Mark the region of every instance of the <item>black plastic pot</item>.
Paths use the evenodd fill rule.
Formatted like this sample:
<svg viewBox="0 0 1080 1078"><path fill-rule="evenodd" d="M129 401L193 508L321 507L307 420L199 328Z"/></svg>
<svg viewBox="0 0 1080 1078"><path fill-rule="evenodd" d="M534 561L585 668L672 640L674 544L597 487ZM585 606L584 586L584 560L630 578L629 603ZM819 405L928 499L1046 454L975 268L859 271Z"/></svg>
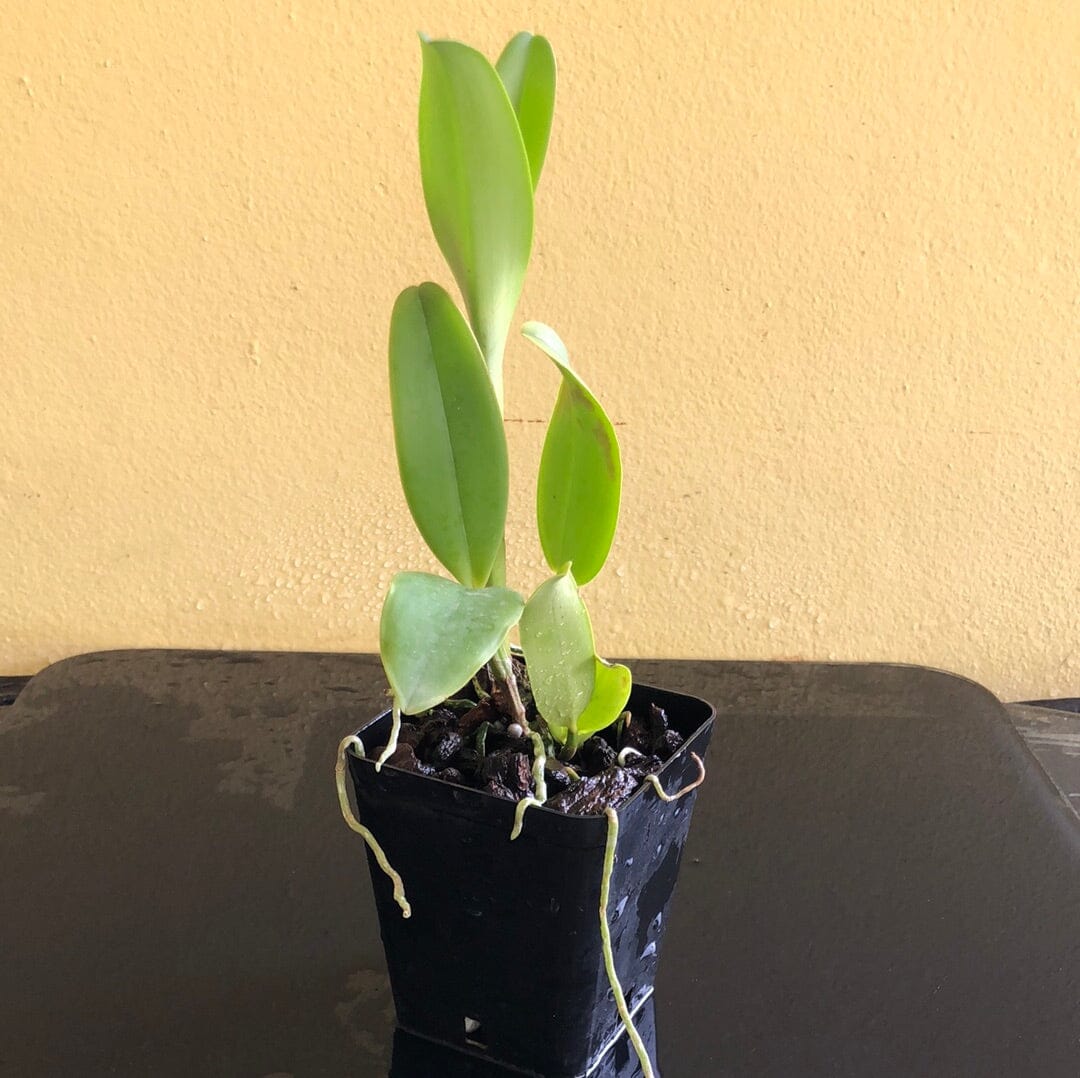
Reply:
<svg viewBox="0 0 1080 1078"><path fill-rule="evenodd" d="M603 816L570 816L545 808L528 809L522 836L510 842L515 804L474 790L387 766L376 774L372 761L348 757L361 821L371 829L402 878L413 916L403 920L388 879L368 855L399 1027L413 1034L542 1078L581 1078L599 1061L622 1030L604 969L599 928L599 901L607 822ZM619 810L620 832L609 903L615 965L631 1010L639 1008L652 994L660 946L696 794L667 804L647 785ZM687 742L658 775L665 789L673 793L698 776L691 752L704 756L712 730L715 709L697 698L635 684L628 707L636 712L658 703ZM370 756L386 740L390 716L385 712L358 732Z"/></svg>
<svg viewBox="0 0 1080 1078"><path fill-rule="evenodd" d="M520 1078L522 1071L505 1067L491 1060L444 1047L426 1038L417 1037L398 1028L394 1034L392 1058L388 1078ZM642 1078L643 1069L627 1037L621 1037L597 1063L588 1078ZM656 1051L655 1001L649 997L635 1016L635 1024L650 1057L655 1061Z"/></svg>

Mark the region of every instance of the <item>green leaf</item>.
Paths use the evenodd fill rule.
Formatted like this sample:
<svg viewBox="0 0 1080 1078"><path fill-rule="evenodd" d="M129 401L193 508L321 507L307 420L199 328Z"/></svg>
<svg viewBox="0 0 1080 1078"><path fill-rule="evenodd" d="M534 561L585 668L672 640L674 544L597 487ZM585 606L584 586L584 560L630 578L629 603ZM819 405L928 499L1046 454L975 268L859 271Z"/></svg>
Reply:
<svg viewBox="0 0 1080 1078"><path fill-rule="evenodd" d="M384 603L380 627L380 652L389 683L403 714L417 714L443 701L469 682L476 672L492 657L522 613L524 602L516 592L503 588L471 589L432 574L409 572L395 575Z"/></svg>
<svg viewBox="0 0 1080 1078"><path fill-rule="evenodd" d="M538 184L548 146L555 100L556 78L556 65L553 51L547 38L522 32L514 36L503 51L496 65L518 119L529 161L534 191Z"/></svg>
<svg viewBox="0 0 1080 1078"><path fill-rule="evenodd" d="M632 682L631 673L625 666L606 663L597 656L590 619L572 574L567 570L542 583L527 602L520 623L521 644L536 705L556 740L564 744L572 737L577 739L606 728L625 708Z"/></svg>
<svg viewBox="0 0 1080 1078"><path fill-rule="evenodd" d="M534 699L540 713L559 740L565 742L567 730L574 730L577 720L592 698L595 685L595 647L589 616L573 578L568 571L548 579L537 588L526 604L520 623L520 637ZM557 728L562 730L563 736L558 738Z"/></svg>
<svg viewBox="0 0 1080 1078"><path fill-rule="evenodd" d="M614 426L595 397L571 367L565 346L553 329L536 321L524 325L522 334L554 360L562 375L562 383L547 433L541 459L537 490L537 517L541 545L548 564L556 573L571 562L574 577L581 586L594 579L606 561L616 529L621 491L621 461Z"/></svg>
<svg viewBox="0 0 1080 1078"><path fill-rule="evenodd" d="M401 292L391 318L389 354L391 403L399 471L406 499L418 528L439 561L463 584L480 587L486 582L503 539L508 495L508 461L505 435L499 406L475 338L449 295L439 285L430 282Z"/></svg>
<svg viewBox="0 0 1080 1078"><path fill-rule="evenodd" d="M471 322L501 401L502 359L509 325L521 291L532 242L533 218L533 189L529 162L513 106L495 69L478 51L454 41L426 41L422 44L424 61L419 114L420 163L425 200L435 237L460 287Z"/></svg>
<svg viewBox="0 0 1080 1078"><path fill-rule="evenodd" d="M608 664L597 657L595 671L595 686L593 695L584 711L577 720L576 733L579 738L601 731L615 721L625 708L630 694L632 683L631 670L620 664Z"/></svg>

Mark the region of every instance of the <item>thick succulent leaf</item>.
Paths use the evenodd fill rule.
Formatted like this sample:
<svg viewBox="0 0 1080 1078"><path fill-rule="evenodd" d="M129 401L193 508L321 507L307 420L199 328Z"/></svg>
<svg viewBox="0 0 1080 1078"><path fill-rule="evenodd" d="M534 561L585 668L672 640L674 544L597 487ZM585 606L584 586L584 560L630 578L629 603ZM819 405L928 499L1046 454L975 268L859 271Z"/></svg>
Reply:
<svg viewBox="0 0 1080 1078"><path fill-rule="evenodd" d="M603 730L616 720L625 708L630 694L632 683L631 670L620 664L608 664L597 657L595 668L595 686L593 694L585 710L577 719L576 732L578 737L584 737Z"/></svg>
<svg viewBox="0 0 1080 1078"><path fill-rule="evenodd" d="M419 123L420 159L424 194L434 234L461 289L470 319L500 397L502 359L508 327L521 291L532 242L533 218L533 190L530 166L516 115L497 71L479 52L456 41L424 41Z"/></svg>
<svg viewBox="0 0 1080 1078"><path fill-rule="evenodd" d="M542 549L549 566L556 572L571 562L575 579L583 586L595 577L603 566L611 547L617 523L621 490L621 459L613 425L594 395L572 369L565 346L553 329L538 322L528 322L522 330L525 337L544 351L561 371L562 382L546 437L540 464L537 492L537 520Z"/></svg>
<svg viewBox="0 0 1080 1078"><path fill-rule="evenodd" d="M389 352L391 403L399 471L406 499L421 534L443 565L463 584L479 587L486 582L503 538L508 494L508 461L505 434L498 402L474 336L449 295L439 286L430 282L402 291L392 313Z"/></svg>
<svg viewBox="0 0 1080 1078"><path fill-rule="evenodd" d="M619 664L610 664L594 656L595 684L593 694L584 710L575 722L573 731L567 727L549 723L549 728L556 741L565 744L573 732L578 743L593 734L605 729L615 721L626 707L632 685L632 674L628 668Z"/></svg>
<svg viewBox="0 0 1080 1078"><path fill-rule="evenodd" d="M400 573L394 577L383 607L380 629L380 652L389 683L403 714L416 714L438 704L463 687L495 653L521 615L525 601L514 591L503 588L467 588L450 580L425 573Z"/></svg>
<svg viewBox="0 0 1080 1078"><path fill-rule="evenodd" d="M535 701L541 715L553 730L563 730L562 742L566 740L565 731L575 729L578 718L586 708L593 695L595 684L595 652L592 629L588 614L572 575L565 572L548 579L538 587L526 604L520 623L520 640Z"/></svg>
<svg viewBox="0 0 1080 1078"><path fill-rule="evenodd" d="M496 67L516 113L529 161L534 190L538 184L548 146L555 100L556 80L556 65L553 51L547 39L522 31L512 38L497 61Z"/></svg>

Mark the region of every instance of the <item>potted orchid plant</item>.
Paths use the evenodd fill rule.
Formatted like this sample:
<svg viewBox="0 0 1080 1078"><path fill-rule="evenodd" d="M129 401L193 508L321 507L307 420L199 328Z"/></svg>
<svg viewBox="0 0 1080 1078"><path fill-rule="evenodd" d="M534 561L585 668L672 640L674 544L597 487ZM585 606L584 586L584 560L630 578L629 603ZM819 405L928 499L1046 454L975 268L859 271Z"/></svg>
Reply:
<svg viewBox="0 0 1080 1078"><path fill-rule="evenodd" d="M538 321L524 323L522 334L558 372L560 383L535 482L538 536L550 574L526 599L509 585L505 535L510 468L503 419L503 362L532 247L534 198L548 149L557 71L546 39L523 32L511 40L495 64L461 42L422 38L423 70L419 111L420 166L428 217L463 302L463 311L443 285L428 281L401 292L389 321L389 381L395 445L404 495L418 530L448 575L401 571L389 587L380 622L380 651L390 689L391 707L340 742L337 787L345 819L366 840L399 1025L412 1033L546 1078L585 1075L625 1028L649 1076L653 1067L632 1018L651 994L660 941L713 719L712 707L694 698L634 684L629 668L600 657L582 590L603 568L615 534L623 476L614 426L554 330Z"/></svg>

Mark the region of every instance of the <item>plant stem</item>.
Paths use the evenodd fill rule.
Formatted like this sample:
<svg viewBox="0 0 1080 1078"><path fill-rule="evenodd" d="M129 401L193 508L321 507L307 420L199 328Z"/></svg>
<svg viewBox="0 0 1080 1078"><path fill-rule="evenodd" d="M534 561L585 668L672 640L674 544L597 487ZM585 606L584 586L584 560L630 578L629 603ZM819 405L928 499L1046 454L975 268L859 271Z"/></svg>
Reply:
<svg viewBox="0 0 1080 1078"><path fill-rule="evenodd" d="M486 586L491 587L504 587L506 584L506 554L505 533L499 546L494 563L490 572Z"/></svg>
<svg viewBox="0 0 1080 1078"><path fill-rule="evenodd" d="M500 412L504 412L503 367L503 359L505 347L505 338L500 342L481 341L481 349L484 356L489 376L494 389Z"/></svg>
<svg viewBox="0 0 1080 1078"><path fill-rule="evenodd" d="M490 665L493 683L493 693L502 709L511 720L520 724L525 732L529 733L529 726L524 707L518 689L508 642L504 641L492 659Z"/></svg>
<svg viewBox="0 0 1080 1078"><path fill-rule="evenodd" d="M565 762L573 759L577 751L584 739L576 732L569 732L565 743L559 753L559 758Z"/></svg>
<svg viewBox="0 0 1080 1078"><path fill-rule="evenodd" d="M500 706L511 720L519 723L527 733L529 726L518 688L510 651L509 639L505 639L490 662L490 669L495 696ZM504 587L506 580L506 549L504 535L487 582L487 587Z"/></svg>

